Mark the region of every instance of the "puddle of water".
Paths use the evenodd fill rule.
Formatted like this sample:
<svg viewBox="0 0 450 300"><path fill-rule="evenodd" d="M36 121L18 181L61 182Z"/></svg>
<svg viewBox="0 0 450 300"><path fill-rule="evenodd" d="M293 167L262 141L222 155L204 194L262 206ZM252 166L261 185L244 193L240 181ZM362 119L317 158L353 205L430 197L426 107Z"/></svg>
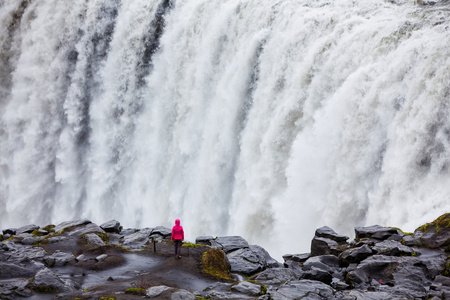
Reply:
<svg viewBox="0 0 450 300"><path fill-rule="evenodd" d="M172 270L160 276L160 277L172 280L177 282L179 288L188 290L193 291L201 291L217 282L201 278L200 278L190 273L185 272L178 270Z"/></svg>
<svg viewBox="0 0 450 300"><path fill-rule="evenodd" d="M80 269L64 267L53 269L66 284L75 288L75 289L82 290L88 289L92 287L106 283L111 276L114 280L125 279L130 279L147 272L162 264L165 259L158 257L152 257L129 253L123 255L125 263L121 266L101 271L87 271L81 272Z"/></svg>
<svg viewBox="0 0 450 300"><path fill-rule="evenodd" d="M107 279L111 277L116 280L119 279L129 279L133 278L154 268L162 264L164 260L158 257L154 257L144 256L136 254L125 254L124 257L127 262L123 265L115 268L102 271L87 271L84 281L85 282L81 287L83 290L98 285L107 281Z"/></svg>

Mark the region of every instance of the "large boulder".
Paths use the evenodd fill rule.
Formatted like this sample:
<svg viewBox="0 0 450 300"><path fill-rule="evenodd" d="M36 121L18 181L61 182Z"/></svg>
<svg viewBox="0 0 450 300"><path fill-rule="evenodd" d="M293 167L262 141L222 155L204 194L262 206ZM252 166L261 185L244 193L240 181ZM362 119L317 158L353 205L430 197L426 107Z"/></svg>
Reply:
<svg viewBox="0 0 450 300"><path fill-rule="evenodd" d="M227 236L223 237L218 237L214 240L215 244L215 248L218 248L222 250L226 253L232 252L232 251L244 248L249 248L249 244L248 243L245 239L240 236Z"/></svg>
<svg viewBox="0 0 450 300"><path fill-rule="evenodd" d="M272 257L270 255L263 247L256 245L250 245L250 249L255 252L258 256L259 257L264 258L265 262L265 265L270 268L274 268L283 267L283 265Z"/></svg>
<svg viewBox="0 0 450 300"><path fill-rule="evenodd" d="M145 247L149 242L149 233L147 232L138 231L129 235L124 237L122 246L128 249L141 249Z"/></svg>
<svg viewBox="0 0 450 300"><path fill-rule="evenodd" d="M335 299L333 294L334 292L332 288L328 285L318 281L304 279L304 280L291 281L287 282L279 287L268 291L270 299L277 300L305 299L318 299Z"/></svg>
<svg viewBox="0 0 450 300"><path fill-rule="evenodd" d="M311 251L310 256L328 255L332 253L339 253L342 251L335 251L338 249L339 245L337 242L331 239L319 237L315 237L312 239L311 246Z"/></svg>
<svg viewBox="0 0 450 300"><path fill-rule="evenodd" d="M110 221L104 223L100 225L100 229L101 227L105 232L112 233L120 233L122 229L122 227L118 221L114 220L110 220Z"/></svg>
<svg viewBox="0 0 450 300"><path fill-rule="evenodd" d="M171 236L172 230L169 228L162 226L157 226L151 231L151 235L157 234L163 236L163 237L167 237Z"/></svg>
<svg viewBox="0 0 450 300"><path fill-rule="evenodd" d="M68 286L53 272L50 269L46 268L41 270L36 274L34 278L27 286L29 288L39 293L54 293L52 294L70 292L72 289Z"/></svg>
<svg viewBox="0 0 450 300"><path fill-rule="evenodd" d="M359 264L354 271L349 272L348 276L348 280L351 285L355 287L366 287L370 286L372 281L381 281L385 289L389 289L392 293L405 298L422 298L426 296L427 288L431 284L431 280L427 271L421 263L419 259L414 257L397 257L378 255L374 255Z"/></svg>
<svg viewBox="0 0 450 300"><path fill-rule="evenodd" d="M61 267L65 266L75 259L75 256L71 253L65 252L59 251L61 250L57 250L52 254L43 258L43 261L47 267Z"/></svg>
<svg viewBox="0 0 450 300"><path fill-rule="evenodd" d="M210 236L200 236L196 238L195 243L197 244L201 244L209 246L211 246L211 241L214 240L214 237Z"/></svg>
<svg viewBox="0 0 450 300"><path fill-rule="evenodd" d="M423 232L420 238L423 245L429 248L434 248L445 247L450 245L450 212L441 216L432 222L424 225L416 229L415 233Z"/></svg>
<svg viewBox="0 0 450 300"><path fill-rule="evenodd" d="M107 245L105 243L97 234L93 233L88 233L83 236L84 242L87 245L95 247Z"/></svg>
<svg viewBox="0 0 450 300"><path fill-rule="evenodd" d="M16 234L17 230L17 228L9 228L5 229L1 232L3 232L3 235L7 235L11 236Z"/></svg>
<svg viewBox="0 0 450 300"><path fill-rule="evenodd" d="M377 243L371 248L378 254L390 256L410 256L414 253L416 253L409 247L405 246L399 242L397 241L391 240L388 240Z"/></svg>
<svg viewBox="0 0 450 300"><path fill-rule="evenodd" d="M230 271L233 272L249 275L259 272L265 269L267 265L264 255L263 257L259 252L255 251L250 248L242 248L227 254L228 259L230 264Z"/></svg>
<svg viewBox="0 0 450 300"><path fill-rule="evenodd" d="M92 223L90 220L85 219L81 219L79 220L69 221L63 222L54 227L55 232L58 233L59 233L64 230L68 230L68 229L85 225Z"/></svg>
<svg viewBox="0 0 450 300"><path fill-rule="evenodd" d="M363 227L359 227L355 228L355 236L357 239L366 238L372 238L380 240L384 240L395 234L399 234L398 230L393 228L385 227L378 225L372 225L374 226Z"/></svg>
<svg viewBox="0 0 450 300"><path fill-rule="evenodd" d="M294 271L288 268L272 268L264 270L264 271L254 275L252 279L266 285L278 285L285 282L299 279L299 276L296 275Z"/></svg>
<svg viewBox="0 0 450 300"><path fill-rule="evenodd" d="M232 286L232 290L234 290L244 294L257 296L257 295L261 294L261 285L253 283L247 281L243 281L241 282L240 282L236 285Z"/></svg>
<svg viewBox="0 0 450 300"><path fill-rule="evenodd" d="M286 254L282 256L282 257L286 263L288 261L293 261L302 263L304 262L311 256L310 253L306 253L302 254Z"/></svg>
<svg viewBox="0 0 450 300"><path fill-rule="evenodd" d="M347 250L342 253L339 257L340 260L343 265L346 265L354 263L358 263L362 261L373 254L373 250L367 245L363 245L363 246L350 249Z"/></svg>
<svg viewBox="0 0 450 300"><path fill-rule="evenodd" d="M17 264L12 263L0 262L0 279L21 278L30 278L34 276L38 270L32 269L28 267L23 267Z"/></svg>
<svg viewBox="0 0 450 300"><path fill-rule="evenodd" d="M68 228L66 228L67 232L67 235L75 237L79 237L87 233L106 234L104 233L106 232L97 225L93 223L87 223L89 224Z"/></svg>
<svg viewBox="0 0 450 300"><path fill-rule="evenodd" d="M333 274L342 272L339 266L339 260L336 256L332 255L326 255L322 256L317 256L309 258L304 264L303 267L304 273L302 277L308 279L320 281L327 284L331 284L333 278ZM341 274L340 278L344 278Z"/></svg>
<svg viewBox="0 0 450 300"><path fill-rule="evenodd" d="M329 239L333 240L339 243L345 243L349 238L349 237L337 234L334 230L327 226L323 226L325 227L318 228L315 232L315 236Z"/></svg>
<svg viewBox="0 0 450 300"><path fill-rule="evenodd" d="M31 233L36 230L40 228L39 226L32 224L33 225L29 225L23 226L17 229L16 233L17 235L23 233Z"/></svg>
<svg viewBox="0 0 450 300"><path fill-rule="evenodd" d="M25 263L41 259L46 255L46 251L42 248L41 247L37 247L23 246L19 244L17 244L13 249L10 245L10 252L11 256L8 260L8 262L13 263Z"/></svg>

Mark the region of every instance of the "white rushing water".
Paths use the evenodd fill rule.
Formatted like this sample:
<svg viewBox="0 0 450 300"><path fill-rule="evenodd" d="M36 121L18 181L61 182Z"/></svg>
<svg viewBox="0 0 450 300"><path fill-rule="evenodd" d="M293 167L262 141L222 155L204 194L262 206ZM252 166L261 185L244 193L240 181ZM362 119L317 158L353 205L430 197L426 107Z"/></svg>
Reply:
<svg viewBox="0 0 450 300"><path fill-rule="evenodd" d="M261 245L277 257L285 253L307 252L315 229L325 224L350 237L355 226L379 224L410 230L450 210L450 6L444 2L431 5L426 1L278 0L97 0L83 1L31 0L1 0L0 8L0 225L9 227L35 223L39 225L86 217L99 224L114 218L127 227L172 226L174 218L180 218L190 241L201 235L241 235L252 243Z"/></svg>

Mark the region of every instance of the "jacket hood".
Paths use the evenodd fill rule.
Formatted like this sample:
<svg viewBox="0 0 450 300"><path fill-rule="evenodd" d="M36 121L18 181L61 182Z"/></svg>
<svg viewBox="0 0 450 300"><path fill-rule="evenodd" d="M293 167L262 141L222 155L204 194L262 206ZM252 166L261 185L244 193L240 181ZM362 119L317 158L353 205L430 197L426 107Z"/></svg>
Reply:
<svg viewBox="0 0 450 300"><path fill-rule="evenodd" d="M175 225L178 226L180 226L180 220L178 219L175 220Z"/></svg>

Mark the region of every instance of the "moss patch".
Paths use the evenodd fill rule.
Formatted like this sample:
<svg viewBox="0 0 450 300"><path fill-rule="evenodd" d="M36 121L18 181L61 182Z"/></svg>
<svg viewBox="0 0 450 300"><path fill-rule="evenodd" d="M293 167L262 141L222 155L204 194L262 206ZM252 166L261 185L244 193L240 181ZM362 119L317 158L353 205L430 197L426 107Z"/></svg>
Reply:
<svg viewBox="0 0 450 300"><path fill-rule="evenodd" d="M54 233L55 232L54 227L55 229L55 225L48 225L42 228L42 229L50 233Z"/></svg>
<svg viewBox="0 0 450 300"><path fill-rule="evenodd" d="M447 259L445 267L445 269L442 273L443 277L444 276L450 277L450 256L448 256Z"/></svg>
<svg viewBox="0 0 450 300"><path fill-rule="evenodd" d="M49 286L32 286L34 287L30 287L30 289L36 291L37 293L54 294L59 293L59 291L56 291Z"/></svg>
<svg viewBox="0 0 450 300"><path fill-rule="evenodd" d="M146 294L146 289L142 288L130 288L126 290L125 293L130 294L136 295L140 295L145 296Z"/></svg>
<svg viewBox="0 0 450 300"><path fill-rule="evenodd" d="M202 256L202 266L205 273L214 277L226 280L232 280L229 268L226 260L225 253L218 249L211 249L204 252Z"/></svg>
<svg viewBox="0 0 450 300"><path fill-rule="evenodd" d="M413 233L409 232L405 232L399 228L397 227L388 227L396 230L397 230L403 234L404 235L413 235Z"/></svg>
<svg viewBox="0 0 450 300"><path fill-rule="evenodd" d="M182 244L182 247L189 248L205 247L205 245L201 244L196 244L188 242L186 242Z"/></svg>
<svg viewBox="0 0 450 300"><path fill-rule="evenodd" d="M437 234L440 230L447 228L450 228L450 213L447 213L442 215L432 222L421 226L416 229L416 231L419 230L425 233L426 232L432 229L434 229Z"/></svg>

